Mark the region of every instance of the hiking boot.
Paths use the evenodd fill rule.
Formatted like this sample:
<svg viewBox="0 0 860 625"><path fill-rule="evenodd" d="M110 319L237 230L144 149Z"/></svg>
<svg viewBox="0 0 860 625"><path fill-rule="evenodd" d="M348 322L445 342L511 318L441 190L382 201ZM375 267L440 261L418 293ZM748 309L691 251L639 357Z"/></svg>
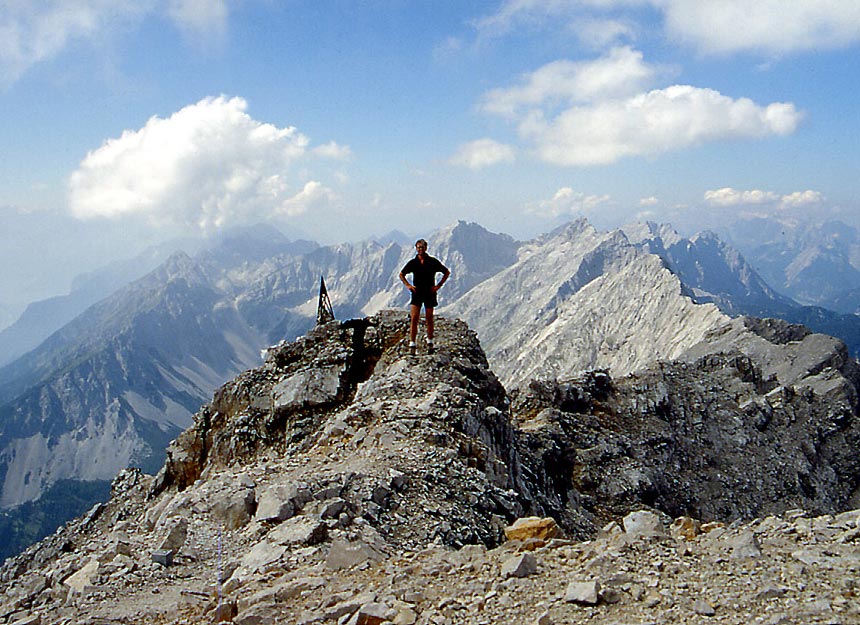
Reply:
<svg viewBox="0 0 860 625"><path fill-rule="evenodd" d="M416 345L410 345L409 348L409 355L413 356L416 355Z"/></svg>
<svg viewBox="0 0 860 625"><path fill-rule="evenodd" d="M428 343L427 352L428 354L432 354L435 353L435 349L433 344L431 342L429 345Z"/></svg>

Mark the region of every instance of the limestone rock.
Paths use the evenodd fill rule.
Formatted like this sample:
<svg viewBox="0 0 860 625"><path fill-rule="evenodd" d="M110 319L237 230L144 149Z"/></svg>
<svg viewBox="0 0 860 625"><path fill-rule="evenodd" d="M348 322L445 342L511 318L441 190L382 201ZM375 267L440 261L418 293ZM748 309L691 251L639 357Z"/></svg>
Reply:
<svg viewBox="0 0 860 625"><path fill-rule="evenodd" d="M227 529L235 529L244 526L251 520L256 500L254 490L243 488L239 490L223 495L213 504L212 511L213 516L223 520Z"/></svg>
<svg viewBox="0 0 860 625"><path fill-rule="evenodd" d="M750 531L741 532L737 537L730 539L729 544L731 551L731 556L736 559L749 558L756 558L762 555L760 544L754 533Z"/></svg>
<svg viewBox="0 0 860 625"><path fill-rule="evenodd" d="M317 368L299 371L275 385L272 390L272 396L273 406L276 411L294 411L300 409L311 408L336 402L341 390L341 377L345 372L345 364L337 364L322 368Z"/></svg>
<svg viewBox="0 0 860 625"><path fill-rule="evenodd" d="M325 540L328 533L326 524L321 520L302 515L303 516L294 517L281 524L268 534L268 540L280 545L315 545Z"/></svg>
<svg viewBox="0 0 860 625"><path fill-rule="evenodd" d="M518 519L510 526L505 528L505 535L508 540L519 540L524 541L530 539L537 539L546 541L559 535L560 531L556 522L553 518L526 517Z"/></svg>
<svg viewBox="0 0 860 625"><path fill-rule="evenodd" d="M702 533L701 524L698 520L683 516L674 520L670 527L670 534L675 538L680 538L690 542Z"/></svg>
<svg viewBox="0 0 860 625"><path fill-rule="evenodd" d="M564 596L564 600L569 603L573 603L585 605L596 605L599 601L600 584L596 581L573 581L569 582Z"/></svg>
<svg viewBox="0 0 860 625"><path fill-rule="evenodd" d="M381 556L378 550L367 544L362 541L349 542L340 540L336 540L332 542L325 564L327 568L336 570L350 568L366 562L370 560L378 560Z"/></svg>
<svg viewBox="0 0 860 625"><path fill-rule="evenodd" d="M651 511L645 510L632 512L624 517L623 522L625 532L628 536L633 537L665 536L666 532L662 518L657 514Z"/></svg>
<svg viewBox="0 0 860 625"><path fill-rule="evenodd" d="M188 535L188 520L185 518L178 518L171 523L166 535L159 546L158 550L164 550L178 553L185 543Z"/></svg>
<svg viewBox="0 0 860 625"><path fill-rule="evenodd" d="M524 553L511 557L502 563L501 572L503 577L516 577L520 578L530 576L537 572L537 561L531 553Z"/></svg>
<svg viewBox="0 0 860 625"><path fill-rule="evenodd" d="M82 594L87 586L91 586L95 584L99 573L99 561L92 559L79 570L67 578L63 583L71 589Z"/></svg>

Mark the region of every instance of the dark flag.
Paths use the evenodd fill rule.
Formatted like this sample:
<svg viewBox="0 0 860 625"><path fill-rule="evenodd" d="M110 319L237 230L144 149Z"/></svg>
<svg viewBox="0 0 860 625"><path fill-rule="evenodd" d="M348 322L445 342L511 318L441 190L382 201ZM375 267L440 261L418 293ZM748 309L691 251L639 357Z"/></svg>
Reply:
<svg viewBox="0 0 860 625"><path fill-rule="evenodd" d="M317 325L321 325L335 319L331 302L329 298L323 277L321 275L317 317Z"/></svg>

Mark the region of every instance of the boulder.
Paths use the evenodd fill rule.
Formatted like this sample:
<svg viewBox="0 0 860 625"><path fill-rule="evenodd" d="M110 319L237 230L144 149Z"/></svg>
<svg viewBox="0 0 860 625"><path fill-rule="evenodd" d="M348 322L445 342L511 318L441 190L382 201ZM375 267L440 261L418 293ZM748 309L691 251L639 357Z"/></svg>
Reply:
<svg viewBox="0 0 860 625"><path fill-rule="evenodd" d="M599 602L600 584L596 581L570 581L567 587L564 598L565 602L586 605L595 605Z"/></svg>
<svg viewBox="0 0 860 625"><path fill-rule="evenodd" d="M646 510L639 510L631 513L624 517L623 522L624 529L626 534L631 537L642 537L665 536L666 532L662 518L657 513Z"/></svg>
<svg viewBox="0 0 860 625"><path fill-rule="evenodd" d="M515 577L520 578L530 576L537 572L537 562L534 556L530 553L523 553L512 557L503 562L501 568L501 573L503 577Z"/></svg>
<svg viewBox="0 0 860 625"><path fill-rule="evenodd" d="M280 545L312 545L317 544L325 540L327 536L327 525L319 519L302 515L287 520L268 534L268 540Z"/></svg>
<svg viewBox="0 0 860 625"><path fill-rule="evenodd" d="M537 539L546 541L559 535L560 531L558 526L553 518L525 517L516 520L513 525L505 528L505 535L508 540L518 540L525 541L529 539Z"/></svg>
<svg viewBox="0 0 860 625"><path fill-rule="evenodd" d="M272 390L272 398L274 409L278 411L290 412L302 409L312 408L336 402L341 393L342 383L341 379L345 372L345 363L340 363L322 368L312 368L297 372L276 384Z"/></svg>

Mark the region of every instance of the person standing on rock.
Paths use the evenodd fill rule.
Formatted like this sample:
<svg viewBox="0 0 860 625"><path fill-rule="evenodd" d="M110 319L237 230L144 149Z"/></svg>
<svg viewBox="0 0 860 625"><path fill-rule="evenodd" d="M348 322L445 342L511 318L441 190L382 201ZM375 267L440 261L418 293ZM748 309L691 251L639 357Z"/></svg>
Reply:
<svg viewBox="0 0 860 625"><path fill-rule="evenodd" d="M450 270L437 259L427 254L427 241L420 238L415 244L417 255L407 262L399 274L399 278L411 293L410 314L410 353L415 355L417 332L422 304L425 310L426 320L427 346L428 353L434 353L434 309L437 305L437 292L447 280L450 275ZM413 283L409 282L405 276L411 273L413 277ZM439 273L443 274L441 280L436 284L436 276Z"/></svg>

